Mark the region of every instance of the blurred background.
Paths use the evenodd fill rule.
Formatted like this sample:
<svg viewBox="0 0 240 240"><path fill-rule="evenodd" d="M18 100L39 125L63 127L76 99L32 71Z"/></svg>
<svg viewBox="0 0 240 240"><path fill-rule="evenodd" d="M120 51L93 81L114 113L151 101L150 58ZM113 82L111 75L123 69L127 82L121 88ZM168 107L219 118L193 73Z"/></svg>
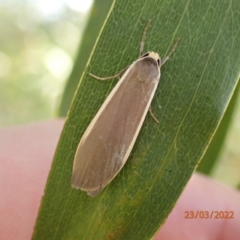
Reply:
<svg viewBox="0 0 240 240"><path fill-rule="evenodd" d="M89 0L54 0L50 1L46 0L0 0L0 71L0 128L16 125L25 124L41 120L57 117L61 100L68 78L71 73L80 43L82 38L82 34L90 15L90 11L93 1ZM239 185L240 181L240 97L237 96L234 108L234 112L219 156L218 162L211 171L211 176L228 184L234 186ZM64 116L66 112L63 111L60 115ZM111 1L108 0L110 6ZM95 41L96 37L92 40Z"/></svg>
<svg viewBox="0 0 240 240"><path fill-rule="evenodd" d="M88 14L92 4L92 0L54 0L50 1L46 0L0 0L0 14L1 18L0 25L0 108L0 124L2 127L27 123L43 119L47 119L54 116L58 107L63 90L68 76L72 68L76 52L81 39L83 30L89 15Z"/></svg>

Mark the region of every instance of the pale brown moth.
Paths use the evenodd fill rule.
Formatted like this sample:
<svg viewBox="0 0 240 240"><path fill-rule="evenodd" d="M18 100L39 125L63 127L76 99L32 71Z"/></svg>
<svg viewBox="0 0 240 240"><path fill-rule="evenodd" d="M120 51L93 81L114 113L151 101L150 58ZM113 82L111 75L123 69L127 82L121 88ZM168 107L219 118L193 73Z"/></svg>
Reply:
<svg viewBox="0 0 240 240"><path fill-rule="evenodd" d="M173 48L167 56L162 61L158 54L154 52L148 52L142 55L144 45L144 41L147 29L151 21L148 21L143 33L140 49L140 55L139 59L135 61L126 69L124 69L124 73L103 104L87 128L81 139L76 152L74 162L72 176L72 187L85 191L91 196L95 196L107 185L112 181L122 168L126 162L129 156L140 130L147 113L149 111L154 120L158 122L151 109L150 105L159 82L160 76L160 68L169 58L176 48L179 38L176 42ZM123 71L118 74L104 79L91 74L90 75L99 80L105 80L120 76Z"/></svg>

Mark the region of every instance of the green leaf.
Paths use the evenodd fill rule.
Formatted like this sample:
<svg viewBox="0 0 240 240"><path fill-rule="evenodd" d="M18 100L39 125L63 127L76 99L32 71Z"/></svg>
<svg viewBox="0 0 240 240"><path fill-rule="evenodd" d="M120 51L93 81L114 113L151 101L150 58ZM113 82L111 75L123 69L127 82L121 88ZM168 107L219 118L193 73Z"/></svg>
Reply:
<svg viewBox="0 0 240 240"><path fill-rule="evenodd" d="M82 40L79 46L79 48L74 64L73 68L67 82L61 101L58 112L58 116L66 116L68 111L78 84L87 62L96 39L99 33L108 12L112 3L112 0L95 0L90 14L90 18L84 31Z"/></svg>
<svg viewBox="0 0 240 240"><path fill-rule="evenodd" d="M201 172L205 174L210 175L216 164L218 163L219 157L222 151L225 139L229 129L229 127L232 121L232 117L233 117L235 111L240 90L240 83L238 80L238 84L225 113L217 130L206 152L197 169L197 171Z"/></svg>
<svg viewBox="0 0 240 240"><path fill-rule="evenodd" d="M176 0L170 1L144 0L124 1L116 0L98 40L85 72L82 77L63 130L53 162L35 229L33 239L125 239L150 239L162 224L172 209L190 177L203 155L214 134L237 84L240 65L240 56L238 51L240 44L240 4L238 0L226 1L211 0L198 1ZM102 76L112 75L130 64L137 58L143 29L149 19L153 20L151 26L147 33L145 49L157 52L163 57L171 48L176 38L180 36L181 40L175 53L161 70L161 81L151 106L160 123L156 124L151 117L147 116L135 145L128 160L123 169L111 183L96 198L91 198L84 192L71 188L71 174L74 155L79 141L84 131L117 81L98 81L89 76L89 72Z"/></svg>

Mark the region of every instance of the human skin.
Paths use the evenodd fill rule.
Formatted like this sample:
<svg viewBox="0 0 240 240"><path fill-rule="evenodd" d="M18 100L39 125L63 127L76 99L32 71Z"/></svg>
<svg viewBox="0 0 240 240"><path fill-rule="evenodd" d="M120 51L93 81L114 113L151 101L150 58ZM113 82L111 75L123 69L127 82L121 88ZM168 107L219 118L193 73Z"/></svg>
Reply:
<svg viewBox="0 0 240 240"><path fill-rule="evenodd" d="M65 120L59 119L3 129L0 129L0 195L0 240L27 240L31 238L39 207L44 188L51 165L55 149ZM240 236L240 193L237 191L212 180L200 174L194 174L187 185L173 210L168 217L165 223L155 236L154 240L174 240L178 239L191 240L205 239L230 240ZM234 211L234 219L185 219L186 211L210 211Z"/></svg>

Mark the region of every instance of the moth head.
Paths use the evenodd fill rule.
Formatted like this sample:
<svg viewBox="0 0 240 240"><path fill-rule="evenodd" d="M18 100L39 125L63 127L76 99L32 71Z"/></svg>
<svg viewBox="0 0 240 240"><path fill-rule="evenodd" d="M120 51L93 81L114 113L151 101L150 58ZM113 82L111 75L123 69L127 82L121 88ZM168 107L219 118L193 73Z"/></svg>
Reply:
<svg viewBox="0 0 240 240"><path fill-rule="evenodd" d="M159 53L152 52L148 52L144 54L139 58L150 57L156 61L159 67L161 63L161 60L158 54Z"/></svg>

